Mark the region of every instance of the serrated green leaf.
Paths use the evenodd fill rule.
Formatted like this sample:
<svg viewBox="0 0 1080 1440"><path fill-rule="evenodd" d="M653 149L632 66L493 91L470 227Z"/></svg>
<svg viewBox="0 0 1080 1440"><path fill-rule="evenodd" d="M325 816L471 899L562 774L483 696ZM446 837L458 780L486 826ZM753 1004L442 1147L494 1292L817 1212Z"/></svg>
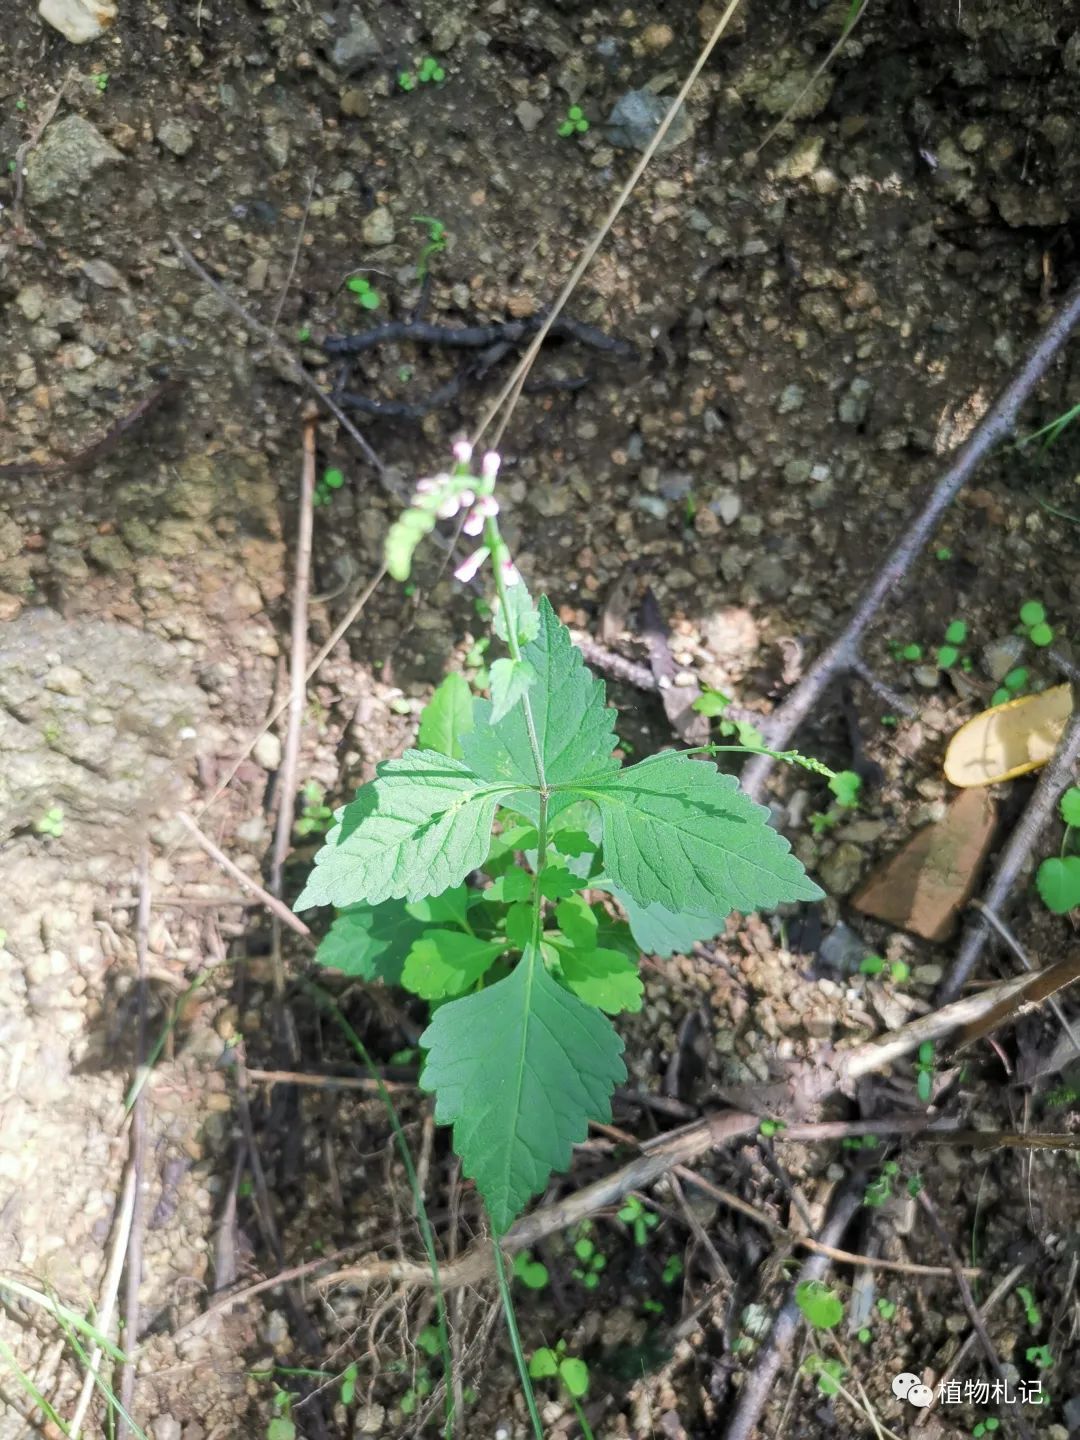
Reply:
<svg viewBox="0 0 1080 1440"><path fill-rule="evenodd" d="M591 887L606 889L626 913L633 939L643 953L664 957L691 953L695 943L713 938L725 931L726 915L675 912L658 903L641 906L626 891L605 879L589 881Z"/></svg>
<svg viewBox="0 0 1080 1440"><path fill-rule="evenodd" d="M556 908L556 920L560 930L572 946L579 950L586 951L596 948L598 923L596 914L579 893L560 901Z"/></svg>
<svg viewBox="0 0 1080 1440"><path fill-rule="evenodd" d="M1060 801L1060 811L1062 818L1067 825L1075 827L1080 826L1080 788L1071 785L1063 794Z"/></svg>
<svg viewBox="0 0 1080 1440"><path fill-rule="evenodd" d="M1062 859L1056 858L1046 859L1039 865L1036 876L1036 883L1039 894L1048 909L1057 914L1064 914L1080 906L1080 856L1069 856Z"/></svg>
<svg viewBox="0 0 1080 1440"><path fill-rule="evenodd" d="M491 902L512 904L529 898L533 888L533 877L527 872L518 868L514 868L497 877L493 883L484 894L484 899Z"/></svg>
<svg viewBox="0 0 1080 1440"><path fill-rule="evenodd" d="M528 697L548 785L563 784L585 774L600 774L616 769L614 712L606 708L604 686L586 670L580 651L573 646L567 629L559 623L546 596L539 603L540 628L536 637L522 651L538 679ZM535 823L538 816L538 796L527 793L540 785L523 708L518 705L497 723L493 723L491 705L481 700L474 702L475 729L463 739L463 755L478 775L492 782L510 782L528 788L507 802ZM574 797L566 792L551 796L549 820L573 803Z"/></svg>
<svg viewBox="0 0 1080 1440"><path fill-rule="evenodd" d="M462 675L451 671L436 689L421 716L418 735L418 746L458 759L462 756L461 740L473 727L473 700L468 684Z"/></svg>
<svg viewBox="0 0 1080 1440"><path fill-rule="evenodd" d="M503 938L487 941L458 931L430 930L415 940L404 963L401 982L405 988L428 1001L466 994L507 947Z"/></svg>
<svg viewBox="0 0 1080 1440"><path fill-rule="evenodd" d="M400 900L392 900L373 907L365 905L347 908L338 915L316 951L316 962L348 975L368 980L381 980L390 985L400 985L402 968L410 947L423 928Z"/></svg>
<svg viewBox="0 0 1080 1440"><path fill-rule="evenodd" d="M850 808L857 806L862 785L862 778L854 771L847 770L834 773L828 781L828 788L834 796L841 807Z"/></svg>
<svg viewBox="0 0 1080 1440"><path fill-rule="evenodd" d="M420 1083L423 1089L436 1095L435 1121L454 1126L454 1149L484 1198L495 1234L504 1234L531 1197L546 1185L550 1173L568 1166L574 1144L585 1138L589 1119L610 1119L610 1093L626 1074L621 1057L622 1043L606 1019L567 991L549 973L531 946L512 973L491 987L440 1007L420 1040L428 1052Z"/></svg>
<svg viewBox="0 0 1080 1440"><path fill-rule="evenodd" d="M551 837L553 847L560 854L573 858L577 858L594 852L597 847L593 842L587 832L580 830L568 829L555 832Z"/></svg>
<svg viewBox="0 0 1080 1440"><path fill-rule="evenodd" d="M493 620L494 632L505 642L509 643L511 626L519 646L524 646L535 638L539 631L540 621L539 614L524 584L519 583L507 588L507 607L505 615L501 603L496 608Z"/></svg>
<svg viewBox="0 0 1080 1440"><path fill-rule="evenodd" d="M559 899L576 893L582 887L582 881L567 868L549 863L539 877L539 889L542 896L548 899Z"/></svg>
<svg viewBox="0 0 1080 1440"><path fill-rule="evenodd" d="M709 718L715 718L723 715L731 703L731 697L719 691L707 688L692 704L693 710Z"/></svg>
<svg viewBox="0 0 1080 1440"><path fill-rule="evenodd" d="M744 913L788 901L821 899L824 894L807 876L785 839L767 825L767 811L738 791L735 778L718 772L713 765L670 751L608 776L592 777L573 787L573 792L593 800L602 815L604 867L611 880L641 905L660 904L671 911L723 916L735 909Z"/></svg>
<svg viewBox="0 0 1080 1440"><path fill-rule="evenodd" d="M490 723L495 726L512 710L535 683L537 678L535 670L527 661L502 658L492 664L489 677L489 686L491 697Z"/></svg>
<svg viewBox="0 0 1080 1440"><path fill-rule="evenodd" d="M641 1010L643 989L637 966L619 951L602 949L580 950L559 947L560 967L565 984L581 999L611 1015L625 1011L635 1013Z"/></svg>
<svg viewBox="0 0 1080 1440"><path fill-rule="evenodd" d="M436 896L430 896L409 903L406 908L415 919L427 925L440 925L448 922L465 927L468 922L469 891L465 885L459 885L447 890Z"/></svg>
<svg viewBox="0 0 1080 1440"><path fill-rule="evenodd" d="M299 911L324 903L342 907L362 902L374 904L389 898L423 899L458 884L487 857L495 808L507 787L483 781L461 762L431 750L416 750L378 766L377 779L361 788L354 801L339 811L295 908Z"/></svg>

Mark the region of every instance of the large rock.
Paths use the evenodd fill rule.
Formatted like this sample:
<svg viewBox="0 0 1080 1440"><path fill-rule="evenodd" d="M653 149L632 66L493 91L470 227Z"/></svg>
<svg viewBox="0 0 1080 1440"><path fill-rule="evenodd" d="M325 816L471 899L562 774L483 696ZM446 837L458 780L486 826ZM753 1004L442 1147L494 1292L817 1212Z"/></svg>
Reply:
<svg viewBox="0 0 1080 1440"><path fill-rule="evenodd" d="M923 827L900 851L876 870L852 903L862 913L937 943L950 938L962 909L973 894L994 835L995 803L987 787L963 790L940 821Z"/></svg>
<svg viewBox="0 0 1080 1440"><path fill-rule="evenodd" d="M673 100L662 98L646 88L627 92L616 102L605 124L605 134L611 144L620 148L645 150L673 104ZM659 149L664 152L675 148L690 138L693 132L693 125L684 106L676 116Z"/></svg>
<svg viewBox="0 0 1080 1440"><path fill-rule="evenodd" d="M49 126L39 146L30 153L27 161L26 192L31 205L42 205L63 197L78 195L100 170L112 164L119 163L123 157L100 133L93 124L75 113Z"/></svg>
<svg viewBox="0 0 1080 1440"><path fill-rule="evenodd" d="M116 7L112 0L40 0L39 14L44 21L62 34L73 44L84 44L99 38L116 20Z"/></svg>
<svg viewBox="0 0 1080 1440"><path fill-rule="evenodd" d="M347 27L334 43L331 55L334 66L348 74L369 65L381 54L382 44L365 18L356 11L349 16Z"/></svg>

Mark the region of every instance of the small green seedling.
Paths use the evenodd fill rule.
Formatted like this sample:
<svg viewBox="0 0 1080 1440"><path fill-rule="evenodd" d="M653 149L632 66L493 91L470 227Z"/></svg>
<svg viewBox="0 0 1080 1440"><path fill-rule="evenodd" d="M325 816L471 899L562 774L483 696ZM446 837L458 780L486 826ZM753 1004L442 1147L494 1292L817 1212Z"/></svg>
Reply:
<svg viewBox="0 0 1080 1440"><path fill-rule="evenodd" d="M427 56L422 60L416 72L408 71L399 72L398 79L399 87L406 92L410 92L415 89L417 84L442 83L446 77L446 73L444 69L434 57Z"/></svg>
<svg viewBox="0 0 1080 1440"><path fill-rule="evenodd" d="M91 76L91 81L95 86L99 92L103 93L107 90L110 78L108 72L102 72Z"/></svg>
<svg viewBox="0 0 1080 1440"><path fill-rule="evenodd" d="M635 1244L640 1247L647 1243L649 1230L659 1225L659 1218L654 1212L647 1210L638 1196L631 1194L617 1213L619 1219L632 1227Z"/></svg>
<svg viewBox="0 0 1080 1440"><path fill-rule="evenodd" d="M1027 637L1032 644L1043 649L1053 643L1055 631L1047 622L1045 609L1040 601L1029 600L1021 606L1019 614L1021 627L1027 632Z"/></svg>
<svg viewBox="0 0 1080 1440"><path fill-rule="evenodd" d="M693 703L692 707L696 712L704 715L708 718L719 718L718 734L722 737L736 737L739 744L750 746L763 746L764 740L760 731L749 721L731 721L723 718L727 709L732 703L732 698L721 691L707 688Z"/></svg>
<svg viewBox="0 0 1080 1440"><path fill-rule="evenodd" d="M925 1104L929 1103L932 1095L935 1064L934 1053L934 1046L932 1041L924 1041L918 1049L915 1067L917 1078L917 1093L920 1100Z"/></svg>
<svg viewBox="0 0 1080 1440"><path fill-rule="evenodd" d="M370 311L376 310L381 305L381 298L379 293L364 276L354 275L346 283L346 287L356 298L357 303L363 308Z"/></svg>
<svg viewBox="0 0 1080 1440"><path fill-rule="evenodd" d="M296 334L297 343L302 344L308 343L312 337L312 332L309 326L303 325L298 330Z"/></svg>
<svg viewBox="0 0 1080 1440"><path fill-rule="evenodd" d="M1028 1363L1033 1364L1040 1369L1050 1369L1054 1363L1054 1358L1050 1347L1046 1345L1037 1345L1026 1348L1025 1357Z"/></svg>
<svg viewBox="0 0 1080 1440"><path fill-rule="evenodd" d="M872 1341L872 1330L868 1327L863 1326L857 1333L857 1338L862 1345L869 1345Z"/></svg>
<svg viewBox="0 0 1080 1440"><path fill-rule="evenodd" d="M1017 1286L1017 1294L1024 1306L1027 1323L1031 1329L1036 1330L1041 1326L1042 1320L1041 1313L1035 1301L1033 1293L1027 1286Z"/></svg>
<svg viewBox="0 0 1080 1440"><path fill-rule="evenodd" d="M883 1321L887 1322L891 1320L895 1317L897 1310L896 1304L883 1297L879 1297L876 1303L876 1308Z"/></svg>
<svg viewBox="0 0 1080 1440"><path fill-rule="evenodd" d="M427 231L428 238L419 255L416 270L416 277L421 282L427 277L429 270L429 263L432 258L446 249L446 231L444 223L435 217L415 215L411 217L412 223L424 226Z"/></svg>
<svg viewBox="0 0 1080 1440"><path fill-rule="evenodd" d="M910 978L910 967L903 961L887 962L882 956L875 954L869 954L860 962L859 973L869 977L873 977L882 974L887 967L891 981L896 984L902 984Z"/></svg>
<svg viewBox="0 0 1080 1440"><path fill-rule="evenodd" d="M818 1390L823 1396L832 1397L838 1394L846 1372L843 1364L838 1358L826 1357L813 1353L806 1357L801 1368L803 1374L816 1380Z"/></svg>
<svg viewBox="0 0 1080 1440"><path fill-rule="evenodd" d="M402 1414L408 1416L414 1414L420 1400L430 1394L434 1385L433 1378L426 1364L421 1364L417 1370L414 1382L399 1402L399 1407ZM420 1331L416 1339L417 1348L430 1358L436 1357L440 1350L440 1337L436 1327L430 1324Z"/></svg>
<svg viewBox="0 0 1080 1440"><path fill-rule="evenodd" d="M683 1262L679 1256L673 1254L665 1263L661 1278L663 1283L668 1286L672 1285L682 1276L684 1269Z"/></svg>
<svg viewBox="0 0 1080 1440"><path fill-rule="evenodd" d="M340 1389L340 1398L343 1405L347 1407L351 1405L355 1397L358 1377L358 1368L355 1362L349 1365L341 1376Z"/></svg>
<svg viewBox="0 0 1080 1440"><path fill-rule="evenodd" d="M946 546L940 546L935 551L935 558L940 562L945 562L951 559L953 554L952 550Z"/></svg>
<svg viewBox="0 0 1080 1440"><path fill-rule="evenodd" d="M980 1437L994 1432L999 1429L1000 1423L998 1419L994 1417L989 1418L980 1422L973 1428L972 1432L973 1440L980 1440Z"/></svg>
<svg viewBox="0 0 1080 1440"><path fill-rule="evenodd" d="M871 1208L882 1208L893 1195L893 1183L899 1173L899 1165L894 1160L883 1163L881 1174L868 1185L864 1193L864 1204Z"/></svg>
<svg viewBox="0 0 1080 1440"><path fill-rule="evenodd" d="M812 1328L827 1330L835 1328L842 1321L844 1313L843 1302L835 1291L820 1281L804 1281L796 1286L795 1297L797 1306Z"/></svg>
<svg viewBox="0 0 1080 1440"><path fill-rule="evenodd" d="M273 1415L266 1427L265 1440L295 1440L296 1428L291 1415L293 1396L288 1392L280 1388L275 1388L272 1403Z"/></svg>
<svg viewBox="0 0 1080 1440"><path fill-rule="evenodd" d="M1073 831L1080 828L1080 787L1071 786L1064 792L1059 803L1059 810L1066 827L1062 842L1060 856L1045 859L1040 863L1036 876L1036 885L1040 896L1047 908L1056 914L1064 914L1080 906L1080 855L1066 853L1072 843Z"/></svg>
<svg viewBox="0 0 1080 1440"><path fill-rule="evenodd" d="M924 1187L924 1181L917 1172L909 1177L907 1183L907 1189L910 1196L914 1199L921 1192Z"/></svg>
<svg viewBox="0 0 1080 1440"><path fill-rule="evenodd" d="M28 107L28 103L26 99L20 96L15 102L15 109L21 112L25 112Z"/></svg>
<svg viewBox="0 0 1080 1440"><path fill-rule="evenodd" d="M302 792L302 812L295 822L295 831L298 836L324 835L333 821L333 810L325 804L325 796L322 788L316 781L308 781Z"/></svg>
<svg viewBox="0 0 1080 1440"><path fill-rule="evenodd" d="M312 502L315 507L327 506L332 502L334 493L344 485L344 475L342 471L334 466L326 469L316 482Z"/></svg>
<svg viewBox="0 0 1080 1440"><path fill-rule="evenodd" d="M585 133L590 129L590 123L579 106L573 104L567 110L565 119L560 123L557 133L561 138L566 138Z"/></svg>
<svg viewBox="0 0 1080 1440"><path fill-rule="evenodd" d="M598 1250L590 1234L591 1228L590 1222L583 1222L578 1231L578 1236L573 1247L578 1263L572 1271L572 1275L587 1289L591 1290L598 1287L601 1272L606 1268L606 1258Z"/></svg>
<svg viewBox="0 0 1080 1440"><path fill-rule="evenodd" d="M828 788L835 798L838 805L842 808L848 809L857 807L862 786L862 778L856 772L849 770L837 772L828 780Z"/></svg>
<svg viewBox="0 0 1080 1440"><path fill-rule="evenodd" d="M549 1274L547 1268L541 1262L534 1260L530 1253L526 1251L521 1251L515 1257L513 1267L513 1274L518 1279L530 1290L539 1290L545 1288L549 1282Z"/></svg>
<svg viewBox="0 0 1080 1440"><path fill-rule="evenodd" d="M759 1129L759 1133L765 1138L772 1138L779 1135L784 1131L786 1127L784 1122L779 1120L765 1119L760 1122Z"/></svg>
<svg viewBox="0 0 1080 1440"><path fill-rule="evenodd" d="M62 806L58 805L49 808L34 824L34 829L38 834L47 835L53 838L61 838L64 832L64 811Z"/></svg>
<svg viewBox="0 0 1080 1440"><path fill-rule="evenodd" d="M588 1367L584 1361L566 1354L566 1341L560 1339L554 1348L543 1347L534 1352L529 1361L528 1369L530 1377L534 1379L555 1378L559 1379L573 1399L578 1400L584 1397L588 1391L589 1379Z"/></svg>

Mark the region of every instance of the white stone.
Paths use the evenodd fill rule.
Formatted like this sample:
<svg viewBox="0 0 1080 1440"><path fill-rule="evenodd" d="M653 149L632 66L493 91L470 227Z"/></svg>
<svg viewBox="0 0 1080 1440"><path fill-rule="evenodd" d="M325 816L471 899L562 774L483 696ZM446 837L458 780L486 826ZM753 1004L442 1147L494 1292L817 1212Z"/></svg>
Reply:
<svg viewBox="0 0 1080 1440"><path fill-rule="evenodd" d="M112 0L41 0L38 8L40 17L73 44L83 44L99 38L116 19L116 7Z"/></svg>

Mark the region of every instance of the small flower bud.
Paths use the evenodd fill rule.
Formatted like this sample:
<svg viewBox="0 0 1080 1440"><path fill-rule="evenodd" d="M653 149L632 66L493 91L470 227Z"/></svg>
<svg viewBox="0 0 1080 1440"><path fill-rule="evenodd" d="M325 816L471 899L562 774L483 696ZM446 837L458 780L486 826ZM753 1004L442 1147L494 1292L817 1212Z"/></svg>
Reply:
<svg viewBox="0 0 1080 1440"><path fill-rule="evenodd" d="M477 550L458 566L454 573L455 578L463 583L467 583L474 578L489 553L487 546L481 546Z"/></svg>
<svg viewBox="0 0 1080 1440"><path fill-rule="evenodd" d="M483 531L485 522L483 514L477 509L473 509L468 514L463 524L463 533L471 537L479 536Z"/></svg>
<svg viewBox="0 0 1080 1440"><path fill-rule="evenodd" d="M481 465L481 475L490 482L494 481L500 468L501 458L498 452L491 450L484 454Z"/></svg>
<svg viewBox="0 0 1080 1440"><path fill-rule="evenodd" d="M453 453L459 464L468 464L471 460L473 451L472 446L469 441L463 439L456 442L453 447Z"/></svg>

